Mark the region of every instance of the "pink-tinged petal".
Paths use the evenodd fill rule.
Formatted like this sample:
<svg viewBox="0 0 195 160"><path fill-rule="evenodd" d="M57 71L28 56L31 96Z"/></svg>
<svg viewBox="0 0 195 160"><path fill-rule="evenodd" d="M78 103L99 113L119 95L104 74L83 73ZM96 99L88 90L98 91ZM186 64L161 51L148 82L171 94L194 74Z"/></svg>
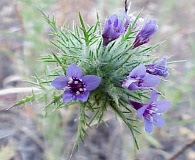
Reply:
<svg viewBox="0 0 195 160"><path fill-rule="evenodd" d="M144 118L145 128L146 132L151 133L153 129L153 126L152 121L151 123L148 119Z"/></svg>
<svg viewBox="0 0 195 160"><path fill-rule="evenodd" d="M128 78L124 80L122 84L122 87L129 89L127 88L133 83L137 81L136 79Z"/></svg>
<svg viewBox="0 0 195 160"><path fill-rule="evenodd" d="M66 87L68 82L68 78L64 76L60 76L56 78L51 82L51 85L55 87L55 88L59 90Z"/></svg>
<svg viewBox="0 0 195 160"><path fill-rule="evenodd" d="M157 113L161 113L166 111L167 110L171 107L171 105L170 101L166 100L160 100L162 101L158 101L157 100L156 105L157 110L158 108Z"/></svg>
<svg viewBox="0 0 195 160"><path fill-rule="evenodd" d="M89 91L93 90L99 86L101 81L101 77L93 75L87 75L82 77L82 81L85 83L87 91L88 90Z"/></svg>
<svg viewBox="0 0 195 160"><path fill-rule="evenodd" d="M164 125L164 120L161 114L160 115L156 114L153 114L153 125L160 127Z"/></svg>
<svg viewBox="0 0 195 160"><path fill-rule="evenodd" d="M143 65L141 64L139 65L132 70L130 74L130 77L138 77L142 78L145 77L146 73L146 67Z"/></svg>
<svg viewBox="0 0 195 160"><path fill-rule="evenodd" d="M158 92L156 90L152 90L150 99L149 104L150 104L157 101L159 93L158 95Z"/></svg>
<svg viewBox="0 0 195 160"><path fill-rule="evenodd" d="M160 78L154 75L146 74L146 75L143 80L145 82L143 82L145 86L149 87L153 87L159 84L160 82Z"/></svg>
<svg viewBox="0 0 195 160"><path fill-rule="evenodd" d="M137 114L138 118L141 118L143 115L148 106L146 105L145 105L137 110Z"/></svg>
<svg viewBox="0 0 195 160"><path fill-rule="evenodd" d="M65 90L62 96L63 101L65 104L72 100L75 100L75 96L69 91L71 90Z"/></svg>
<svg viewBox="0 0 195 160"><path fill-rule="evenodd" d="M76 65L75 64L71 64L66 70L66 73L67 77L72 77L81 78L82 76L82 70Z"/></svg>
<svg viewBox="0 0 195 160"><path fill-rule="evenodd" d="M79 95L76 95L76 100L81 100L79 101L86 102L88 99L89 95L89 91L85 91L85 92Z"/></svg>

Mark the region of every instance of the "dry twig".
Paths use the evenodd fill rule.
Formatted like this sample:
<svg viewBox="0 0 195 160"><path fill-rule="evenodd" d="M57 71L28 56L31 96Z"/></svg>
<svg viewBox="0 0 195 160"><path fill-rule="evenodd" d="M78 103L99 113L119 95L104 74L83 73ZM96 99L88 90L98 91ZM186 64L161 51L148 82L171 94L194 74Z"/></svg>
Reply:
<svg viewBox="0 0 195 160"><path fill-rule="evenodd" d="M180 156L182 154L188 149L192 147L195 143L195 138L194 140L187 144L180 150L179 150L173 155L172 156L172 157L167 160L176 160L176 158Z"/></svg>

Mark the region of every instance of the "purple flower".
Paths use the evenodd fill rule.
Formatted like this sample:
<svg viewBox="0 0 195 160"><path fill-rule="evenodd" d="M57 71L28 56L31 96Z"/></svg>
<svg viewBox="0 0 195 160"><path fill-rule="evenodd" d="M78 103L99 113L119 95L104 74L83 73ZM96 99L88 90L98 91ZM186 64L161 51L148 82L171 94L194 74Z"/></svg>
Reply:
<svg viewBox="0 0 195 160"><path fill-rule="evenodd" d="M126 88L130 90L141 90L150 89L148 88L153 87L159 84L160 82L160 78L154 75L152 75L148 73L146 73L146 67L144 65L140 64L140 65L133 69L130 73L122 83L122 87Z"/></svg>
<svg viewBox="0 0 195 160"><path fill-rule="evenodd" d="M163 57L165 58L160 59L162 60L157 61L152 64L150 64L146 65L146 72L150 74L155 75L166 77L168 74L168 68L166 64L167 58Z"/></svg>
<svg viewBox="0 0 195 160"><path fill-rule="evenodd" d="M67 103L72 100L79 100L83 102L86 102L88 98L89 94L89 92L97 88L99 85L101 81L101 78L97 76L93 75L87 75L83 76L82 71L77 65L73 64L71 64L66 70L66 76L60 76L53 80L51 84L53 86L57 89L59 90L65 88L65 90L62 97L64 103Z"/></svg>
<svg viewBox="0 0 195 160"><path fill-rule="evenodd" d="M116 14L112 15L106 20L104 27L104 30L102 35L103 39L103 44L104 46L108 44L110 42L116 39L122 34L125 32L124 24L123 20L119 19L118 18Z"/></svg>
<svg viewBox="0 0 195 160"><path fill-rule="evenodd" d="M141 45L149 42L151 36L156 32L157 32L158 27L157 25L157 21L155 20L150 20L149 22L148 20L139 32L136 37L135 41L133 43L133 48L135 48Z"/></svg>
<svg viewBox="0 0 195 160"><path fill-rule="evenodd" d="M164 121L162 116L161 113L166 111L166 110L170 108L171 104L168 100L164 100L158 101L157 102L158 94L154 89L151 93L151 97L149 102L148 104L144 104L137 102L136 102L129 100L129 102L133 107L133 108L137 110L138 119L139 118L144 117L145 128L146 132L151 133L153 128L153 125L156 126L160 127L164 125Z"/></svg>
<svg viewBox="0 0 195 160"><path fill-rule="evenodd" d="M128 16L126 11L122 9L118 11L120 11L120 14L122 17L124 25L123 24L125 31L126 31L131 23L133 22L132 19L132 17Z"/></svg>

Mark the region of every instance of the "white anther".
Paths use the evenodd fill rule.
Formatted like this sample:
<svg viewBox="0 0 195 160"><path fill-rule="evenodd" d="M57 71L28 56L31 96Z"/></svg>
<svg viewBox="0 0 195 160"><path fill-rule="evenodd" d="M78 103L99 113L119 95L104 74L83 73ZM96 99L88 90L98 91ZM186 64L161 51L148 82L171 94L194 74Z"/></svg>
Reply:
<svg viewBox="0 0 195 160"><path fill-rule="evenodd" d="M148 110L149 114L153 114L155 112L152 110Z"/></svg>
<svg viewBox="0 0 195 160"><path fill-rule="evenodd" d="M66 90L70 89L71 87L70 86L66 86L65 89Z"/></svg>
<svg viewBox="0 0 195 160"><path fill-rule="evenodd" d="M81 93L78 91L77 90L76 95L79 95Z"/></svg>
<svg viewBox="0 0 195 160"><path fill-rule="evenodd" d="M78 88L80 89L78 90L82 92L83 90L83 88Z"/></svg>
<svg viewBox="0 0 195 160"><path fill-rule="evenodd" d="M79 82L78 81L74 81L74 84L78 84Z"/></svg>
<svg viewBox="0 0 195 160"><path fill-rule="evenodd" d="M158 108L154 107L152 107L151 110L156 111L158 111Z"/></svg>
<svg viewBox="0 0 195 160"><path fill-rule="evenodd" d="M149 121L152 122L153 122L153 117L151 116L149 116Z"/></svg>
<svg viewBox="0 0 195 160"><path fill-rule="evenodd" d="M153 122L153 117L149 114L145 117L151 122Z"/></svg>
<svg viewBox="0 0 195 160"><path fill-rule="evenodd" d="M69 79L68 84L71 84L73 81L73 79L69 77L68 79L68 81Z"/></svg>

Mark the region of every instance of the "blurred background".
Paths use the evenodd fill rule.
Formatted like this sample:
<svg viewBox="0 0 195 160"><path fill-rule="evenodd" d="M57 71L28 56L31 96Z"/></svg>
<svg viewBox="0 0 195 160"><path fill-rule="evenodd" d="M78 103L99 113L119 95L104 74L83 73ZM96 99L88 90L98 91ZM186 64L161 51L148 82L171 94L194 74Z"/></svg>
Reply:
<svg viewBox="0 0 195 160"><path fill-rule="evenodd" d="M83 1L79 0L0 0L0 160L66 160L70 159L70 155L77 127L77 123L73 120L78 116L75 108L63 109L46 112L42 110L45 104L35 103L30 103L22 106L11 108L17 101L28 94L29 90L27 89L30 85L22 80L27 80L32 81L32 77L35 72L39 75L43 74L45 66L38 58L42 55L49 54L56 49L49 42L53 37L50 35L51 29L44 19L39 9L50 15L54 15L60 28L66 21L66 26L71 27L73 23L78 24L78 12L81 12L83 18L87 24L93 25L96 19L96 13L100 13L100 19L103 24L107 16L113 14L120 8L124 8L124 0L87 0ZM166 124L163 128L156 128L152 134L145 133L142 122L139 125L144 134L138 136L140 150L136 149L129 131L123 123L112 114L106 125L104 124L94 127L88 131L90 137L85 137L85 144L80 143L79 150L72 155L72 160L180 160L195 160L195 154L195 63L195 0L137 0L132 2L130 13L138 14L142 9L142 18L152 17L158 21L159 29L148 45L164 42L152 55L160 58L166 54L170 57L169 61L173 61L186 60L182 62L170 64L170 74L167 79L166 83L162 82L160 89L165 96L172 102L172 107L164 116Z"/></svg>

